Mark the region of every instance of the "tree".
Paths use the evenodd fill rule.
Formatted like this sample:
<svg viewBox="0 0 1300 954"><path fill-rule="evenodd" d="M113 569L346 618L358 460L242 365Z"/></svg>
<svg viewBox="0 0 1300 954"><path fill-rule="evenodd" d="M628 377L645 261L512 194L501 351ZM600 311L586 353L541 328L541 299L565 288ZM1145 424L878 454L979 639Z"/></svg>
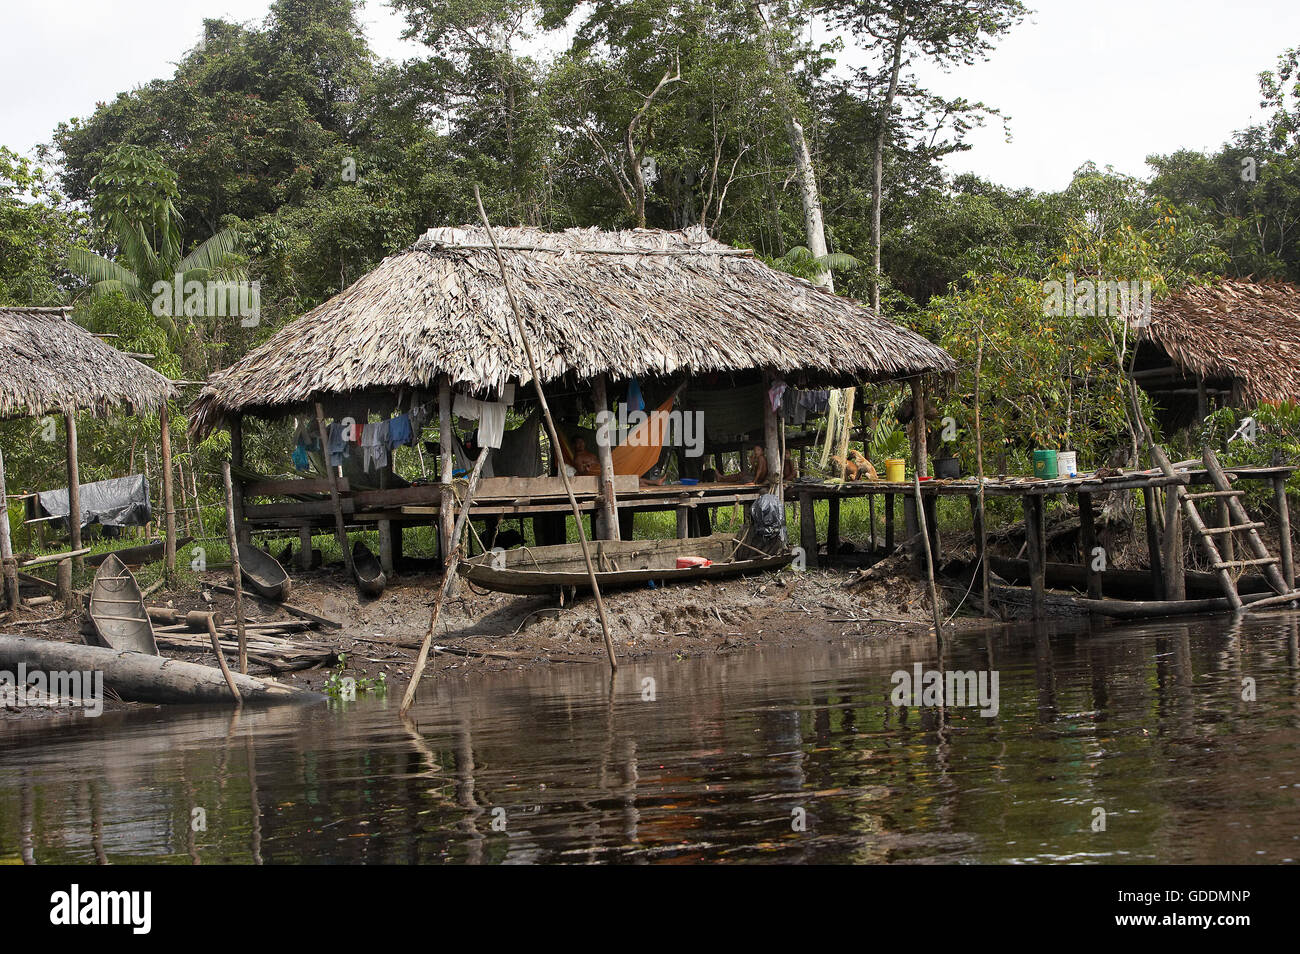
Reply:
<svg viewBox="0 0 1300 954"><path fill-rule="evenodd" d="M818 5L831 21L867 41L877 52L877 63L858 74L876 105L874 116L872 242L872 305L878 311L880 304L881 250L881 213L885 151L897 124L896 101L901 94L915 103L939 104L943 102L918 86L906 70L918 57L944 69L988 58L996 38L1006 33L1026 15L1027 9L1017 0L824 0Z"/></svg>

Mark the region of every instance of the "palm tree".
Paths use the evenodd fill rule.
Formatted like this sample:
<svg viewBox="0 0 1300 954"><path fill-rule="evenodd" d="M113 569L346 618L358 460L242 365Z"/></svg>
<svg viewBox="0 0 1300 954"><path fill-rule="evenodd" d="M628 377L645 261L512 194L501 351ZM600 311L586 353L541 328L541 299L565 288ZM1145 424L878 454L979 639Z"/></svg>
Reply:
<svg viewBox="0 0 1300 954"><path fill-rule="evenodd" d="M90 182L96 190L94 210L118 250L112 259L83 247L69 252L69 270L92 281L91 294L95 296L118 293L149 306L168 302L168 306L150 308L174 340L179 334L170 305L173 285L178 282L183 290L190 281L205 284L212 281L227 283L244 279L238 232L229 228L221 230L182 257L181 217L174 204L178 193L175 173L150 151L139 146L122 145L106 157L103 168ZM169 290L163 295L161 285Z"/></svg>

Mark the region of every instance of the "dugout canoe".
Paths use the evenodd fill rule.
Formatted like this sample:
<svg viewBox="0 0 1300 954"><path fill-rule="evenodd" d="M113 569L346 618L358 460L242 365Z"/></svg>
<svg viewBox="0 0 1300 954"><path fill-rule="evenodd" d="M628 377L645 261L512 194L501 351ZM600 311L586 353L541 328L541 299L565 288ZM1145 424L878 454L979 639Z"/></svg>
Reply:
<svg viewBox="0 0 1300 954"><path fill-rule="evenodd" d="M675 540L592 541L589 545L599 587L603 590L664 583L700 581L779 569L790 563L794 552L787 548L771 555L758 550L729 533ZM542 547L522 547L477 555L462 562L458 572L473 584L499 592L524 595L550 592L560 588L590 589L590 580L579 543ZM678 557L700 557L712 561L708 566L677 567Z"/></svg>
<svg viewBox="0 0 1300 954"><path fill-rule="evenodd" d="M274 602L283 602L288 596L292 587L291 580L281 564L270 554L250 544L241 542L238 546L241 574L245 583L259 595Z"/></svg>
<svg viewBox="0 0 1300 954"><path fill-rule="evenodd" d="M87 611L90 618L93 640L101 646L121 651L132 651L155 656L159 654L151 621L146 611L140 588L127 566L114 554L110 554L99 566L92 584Z"/></svg>

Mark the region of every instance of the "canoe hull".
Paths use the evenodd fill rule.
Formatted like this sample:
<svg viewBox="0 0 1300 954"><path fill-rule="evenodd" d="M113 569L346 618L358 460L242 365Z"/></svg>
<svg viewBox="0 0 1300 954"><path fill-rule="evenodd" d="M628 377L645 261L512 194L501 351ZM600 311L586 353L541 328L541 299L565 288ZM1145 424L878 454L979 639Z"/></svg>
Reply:
<svg viewBox="0 0 1300 954"><path fill-rule="evenodd" d="M598 584L602 590L640 586L653 583L696 582L779 569L790 563L794 553L788 550L767 556L737 544L734 535L722 534L709 537L654 541L593 541L590 545ZM561 588L590 589L591 582L577 544L548 547L521 548L497 554L481 554L462 562L459 571L471 583L494 591L519 595L547 593ZM713 561L709 566L676 567L677 557L704 557Z"/></svg>
<svg viewBox="0 0 1300 954"><path fill-rule="evenodd" d="M146 611L139 586L127 567L116 555L110 554L101 564L92 583L88 611L95 640L100 646L121 651L133 651L148 655L159 655L152 623Z"/></svg>
<svg viewBox="0 0 1300 954"><path fill-rule="evenodd" d="M362 541L357 541L353 550L353 564L354 576L359 592L367 598L375 598L381 595L386 587L386 577L377 558Z"/></svg>
<svg viewBox="0 0 1300 954"><path fill-rule="evenodd" d="M288 596L292 588L292 583L287 573L278 561L268 553L248 544L240 543L238 547L242 580L255 592L266 599L277 602L283 602Z"/></svg>

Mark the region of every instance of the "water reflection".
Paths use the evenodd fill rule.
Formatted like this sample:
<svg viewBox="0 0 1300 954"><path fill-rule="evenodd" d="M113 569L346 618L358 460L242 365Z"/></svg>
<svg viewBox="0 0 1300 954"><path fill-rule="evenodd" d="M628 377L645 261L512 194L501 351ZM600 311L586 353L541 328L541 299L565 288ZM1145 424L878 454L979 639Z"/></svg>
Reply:
<svg viewBox="0 0 1300 954"><path fill-rule="evenodd" d="M953 640L941 654L930 639L838 642L697 658L629 661L613 679L598 666L564 666L433 681L406 720L397 716L397 699L233 714L163 709L52 725L5 726L0 745L0 859L16 863L524 862L846 861L851 862L1056 861L1277 862L1300 858L1300 620L1275 614L1232 625L1220 618L1081 633L1021 627L991 630ZM911 708L891 705L891 674L917 663L928 669L998 670L1001 710L987 719L975 707ZM1098 808L1104 812L1105 831L1094 831ZM644 697L647 676L654 680L653 702Z"/></svg>

